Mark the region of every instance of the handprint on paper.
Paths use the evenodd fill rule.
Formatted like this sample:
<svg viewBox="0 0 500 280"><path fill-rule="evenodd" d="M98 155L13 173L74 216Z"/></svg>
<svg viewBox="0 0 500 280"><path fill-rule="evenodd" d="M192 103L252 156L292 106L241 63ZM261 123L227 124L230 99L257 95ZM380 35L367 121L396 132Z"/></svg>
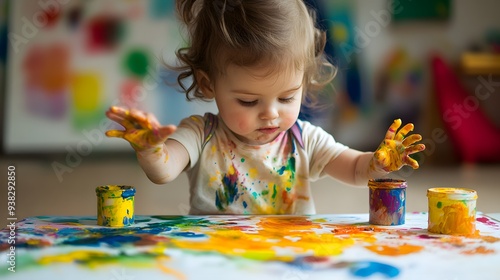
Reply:
<svg viewBox="0 0 500 280"><path fill-rule="evenodd" d="M382 143L380 144L375 153L370 165L371 170L378 171L392 172L401 169L404 165L408 165L415 169L419 167L418 162L410 157L410 155L425 150L425 144L414 144L422 139L421 135L415 134L408 136L406 135L414 129L414 125L410 122L400 129L399 129L402 123L400 119L396 119L389 128Z"/></svg>

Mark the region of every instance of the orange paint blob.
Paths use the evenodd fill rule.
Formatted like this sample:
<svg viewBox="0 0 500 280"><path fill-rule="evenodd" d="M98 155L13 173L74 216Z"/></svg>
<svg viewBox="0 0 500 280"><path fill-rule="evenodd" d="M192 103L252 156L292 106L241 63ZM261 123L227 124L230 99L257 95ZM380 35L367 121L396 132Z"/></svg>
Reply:
<svg viewBox="0 0 500 280"><path fill-rule="evenodd" d="M483 246L480 246L476 248L471 250L464 251L463 254L469 255L482 254L491 254L495 253L495 250L491 249L487 249Z"/></svg>
<svg viewBox="0 0 500 280"><path fill-rule="evenodd" d="M375 245L365 246L365 248L377 254L387 256L397 256L410 254L418 252L422 250L424 246L419 246L407 244L402 244L404 245L397 246L379 245Z"/></svg>

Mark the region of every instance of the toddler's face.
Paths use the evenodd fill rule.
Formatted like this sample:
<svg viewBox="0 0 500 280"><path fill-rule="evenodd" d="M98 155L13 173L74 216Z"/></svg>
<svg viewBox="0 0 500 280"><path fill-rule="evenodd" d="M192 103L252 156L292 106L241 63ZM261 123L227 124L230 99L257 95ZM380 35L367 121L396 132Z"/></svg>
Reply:
<svg viewBox="0 0 500 280"><path fill-rule="evenodd" d="M281 132L289 129L297 119L300 109L303 91L303 71L290 71L274 73L266 76L268 69L264 68L247 68L231 65L227 69L227 73L217 78L214 85L215 97L220 116L229 129L233 131L240 140L249 144L263 144L268 143L275 139Z"/></svg>

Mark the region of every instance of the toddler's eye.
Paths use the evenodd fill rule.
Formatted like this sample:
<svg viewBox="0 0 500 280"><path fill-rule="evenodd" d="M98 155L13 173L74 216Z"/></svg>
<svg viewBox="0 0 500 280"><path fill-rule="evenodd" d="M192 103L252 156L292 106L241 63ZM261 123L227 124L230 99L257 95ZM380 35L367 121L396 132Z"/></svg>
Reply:
<svg viewBox="0 0 500 280"><path fill-rule="evenodd" d="M294 97L291 97L287 98L281 98L278 100L282 103L289 103L293 102L295 98Z"/></svg>
<svg viewBox="0 0 500 280"><path fill-rule="evenodd" d="M249 107L253 106L257 104L257 100L251 101L238 100L238 102L240 105Z"/></svg>

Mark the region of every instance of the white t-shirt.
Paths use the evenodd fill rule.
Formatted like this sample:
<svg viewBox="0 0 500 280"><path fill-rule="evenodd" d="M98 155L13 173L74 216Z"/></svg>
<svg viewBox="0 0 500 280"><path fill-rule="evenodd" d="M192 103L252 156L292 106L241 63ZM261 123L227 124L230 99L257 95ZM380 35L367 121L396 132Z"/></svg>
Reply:
<svg viewBox="0 0 500 280"><path fill-rule="evenodd" d="M301 132L294 134L290 130L282 133L272 142L262 145L250 145L239 141L218 116L209 117L209 113L203 116L194 115L181 121L176 132L169 138L180 142L187 150L190 157L190 165L187 170L190 186L190 214L198 215L221 214L315 214L315 208L310 187L310 181L314 181L324 176L323 169L330 161L349 147L336 142L333 137L321 128L299 119L296 124ZM213 132L211 138L206 141L209 130ZM210 118L214 118L210 123L206 120ZM302 137L302 141L298 141L297 137Z"/></svg>

